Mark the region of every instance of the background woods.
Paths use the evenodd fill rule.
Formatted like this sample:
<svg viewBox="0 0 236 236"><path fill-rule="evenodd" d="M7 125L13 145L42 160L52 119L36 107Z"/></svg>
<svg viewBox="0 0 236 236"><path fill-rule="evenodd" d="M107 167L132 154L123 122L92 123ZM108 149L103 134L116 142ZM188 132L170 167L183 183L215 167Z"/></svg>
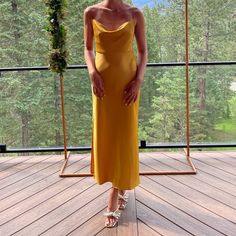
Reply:
<svg viewBox="0 0 236 236"><path fill-rule="evenodd" d="M2 72L0 76L0 143L5 143L10 147L41 147L62 145L61 113L58 76L49 71L22 71L20 72ZM196 66L190 68L190 84L191 142L205 142L236 141L236 70L235 66ZM185 67L148 67L142 89L139 116L139 140L144 139L151 143L168 142L185 142ZM48 35L46 29L47 13L44 0L33 1L19 0L1 1L0 6L1 17L0 22L0 67L36 66L47 65L48 49ZM190 61L224 61L236 60L236 5L235 0L191 0L189 4L189 45ZM183 0L169 0L160 4L158 2L152 7L144 5L143 10L145 16L148 45L149 62L181 62L185 60L185 24ZM90 145L91 139L91 115L92 107L90 82L87 71L83 70L66 70L65 75L65 99L67 123L68 146ZM96 0L70 0L68 6L68 12L66 16L68 60L69 64L84 64L83 46L83 11L86 6L96 3Z"/></svg>

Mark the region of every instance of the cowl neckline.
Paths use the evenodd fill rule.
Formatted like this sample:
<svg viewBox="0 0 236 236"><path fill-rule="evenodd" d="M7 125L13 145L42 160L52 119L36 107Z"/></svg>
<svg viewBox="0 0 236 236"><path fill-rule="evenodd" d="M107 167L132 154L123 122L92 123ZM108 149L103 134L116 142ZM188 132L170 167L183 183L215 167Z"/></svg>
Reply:
<svg viewBox="0 0 236 236"><path fill-rule="evenodd" d="M122 29L129 24L134 22L134 19L126 20L128 21L123 22L120 26L113 30L107 28L104 24L99 21L95 19L91 20L97 24L95 25L97 25L101 27L107 32L114 32L118 31Z"/></svg>

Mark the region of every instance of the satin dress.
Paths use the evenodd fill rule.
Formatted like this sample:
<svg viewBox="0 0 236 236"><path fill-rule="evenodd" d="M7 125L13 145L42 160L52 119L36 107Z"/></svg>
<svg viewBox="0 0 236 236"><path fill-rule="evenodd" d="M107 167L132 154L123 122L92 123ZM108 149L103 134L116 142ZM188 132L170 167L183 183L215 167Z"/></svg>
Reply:
<svg viewBox="0 0 236 236"><path fill-rule="evenodd" d="M92 19L95 45L95 65L104 82L105 97L102 100L96 97L92 89L92 101L93 105L92 120L92 140L91 163L91 171L97 183L102 184L106 182L111 182L113 187L120 189L133 189L140 183L139 170L138 130L138 112L140 96L140 90L136 101L126 106L123 100L124 89L128 82L135 78L137 70L137 61L133 49L133 44L135 25L135 21L132 19L124 23L114 30L109 30L99 21Z"/></svg>

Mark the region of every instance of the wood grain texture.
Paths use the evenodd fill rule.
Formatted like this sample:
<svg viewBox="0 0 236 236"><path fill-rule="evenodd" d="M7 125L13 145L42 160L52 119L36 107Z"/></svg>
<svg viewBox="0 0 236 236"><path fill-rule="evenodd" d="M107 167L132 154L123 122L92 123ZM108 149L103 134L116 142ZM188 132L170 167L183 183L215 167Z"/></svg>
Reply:
<svg viewBox="0 0 236 236"><path fill-rule="evenodd" d="M203 152L191 152L192 159L198 171L197 175L174 175L142 176L140 185L134 190L130 191L128 206L122 213L118 227L111 229L104 228L105 218L103 214L107 206L108 193L111 187L111 183L97 185L92 177L79 177L59 178L59 171L63 161L64 155L11 157L1 157L0 164L0 234L5 236L12 235L45 235L49 236L54 235L62 236L67 235L72 235L127 236L139 235L144 236L163 235L167 236L174 235L200 235L213 236L224 235L235 236L236 228L236 171L236 151L216 152L211 151ZM140 156L140 171L156 171L190 170L184 152L142 152ZM66 171L75 173L89 171L90 159L90 153L72 154Z"/></svg>
<svg viewBox="0 0 236 236"><path fill-rule="evenodd" d="M128 203L126 209L122 210L121 217L119 221L118 231L117 234L118 236L127 235L131 235L136 236L138 235L137 220L136 204L136 200L135 191L133 190L129 191L128 190L129 196Z"/></svg>

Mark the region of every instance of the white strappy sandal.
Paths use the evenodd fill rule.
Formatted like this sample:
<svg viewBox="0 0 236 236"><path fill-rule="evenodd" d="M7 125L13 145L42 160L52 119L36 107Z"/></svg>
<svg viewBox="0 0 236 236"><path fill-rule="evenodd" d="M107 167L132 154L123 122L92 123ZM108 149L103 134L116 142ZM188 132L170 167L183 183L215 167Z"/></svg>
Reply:
<svg viewBox="0 0 236 236"><path fill-rule="evenodd" d="M118 224L118 220L121 214L118 210L118 209L114 211L109 211L102 213L105 215L103 216L109 217L113 217L115 219L113 223L110 222L112 221L110 221L106 223L105 222L105 227L110 228L116 227Z"/></svg>
<svg viewBox="0 0 236 236"><path fill-rule="evenodd" d="M120 210L124 210L126 208L128 201L129 196L127 192L126 192L122 195L123 194L118 194L118 201L119 199L121 203L119 205L118 209Z"/></svg>

